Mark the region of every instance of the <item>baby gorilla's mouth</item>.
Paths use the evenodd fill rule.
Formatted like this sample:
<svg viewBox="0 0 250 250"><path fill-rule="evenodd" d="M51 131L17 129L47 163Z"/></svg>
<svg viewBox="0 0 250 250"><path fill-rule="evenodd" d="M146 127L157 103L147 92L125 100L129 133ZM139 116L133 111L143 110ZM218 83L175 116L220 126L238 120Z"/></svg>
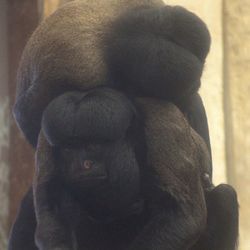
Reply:
<svg viewBox="0 0 250 250"><path fill-rule="evenodd" d="M107 179L107 176L105 175L96 175L94 176L90 176L84 177L84 179L85 183L87 184L86 182L89 181L93 181L93 183L92 183L88 184L91 186L91 184L92 184L92 187L95 183L96 185L95 180L98 181L104 180L103 181Z"/></svg>
<svg viewBox="0 0 250 250"><path fill-rule="evenodd" d="M144 200L142 199L140 199L134 203L133 204L130 208L129 213L129 215L135 214L139 214L142 213L142 212L144 208Z"/></svg>
<svg viewBox="0 0 250 250"><path fill-rule="evenodd" d="M140 199L131 204L127 207L117 211L114 210L114 211L105 210L105 208L99 209L103 212L101 214L99 210L97 212L93 207L89 209L87 209L89 213L88 215L91 220L108 224L118 220L121 220L129 218L129 217L134 215L138 215L142 214L144 207L144 200ZM96 207L100 208L99 206L95 204L94 207L95 209Z"/></svg>

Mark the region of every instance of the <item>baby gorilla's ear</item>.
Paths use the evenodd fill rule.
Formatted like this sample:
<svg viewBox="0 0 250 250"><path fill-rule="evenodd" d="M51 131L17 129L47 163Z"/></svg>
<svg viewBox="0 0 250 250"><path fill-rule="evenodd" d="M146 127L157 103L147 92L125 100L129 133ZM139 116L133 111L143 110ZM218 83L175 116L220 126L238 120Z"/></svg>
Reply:
<svg viewBox="0 0 250 250"><path fill-rule="evenodd" d="M123 88L127 88L144 95L160 97L168 100L175 101L198 90L202 73L204 62L210 47L210 37L208 29L201 19L194 14L181 7L175 6L174 7L166 6L158 8L147 8L135 9L118 18L111 26L110 32L107 37L108 44L106 52L106 57L111 73L114 77L114 82L119 82Z"/></svg>
<svg viewBox="0 0 250 250"><path fill-rule="evenodd" d="M54 99L47 107L43 114L42 123L42 128L47 139L51 145L64 146L72 146L88 142L101 142L117 140L126 134L126 132L135 116L135 111L134 107L126 97L119 92L106 88L100 88L86 92L68 92Z"/></svg>

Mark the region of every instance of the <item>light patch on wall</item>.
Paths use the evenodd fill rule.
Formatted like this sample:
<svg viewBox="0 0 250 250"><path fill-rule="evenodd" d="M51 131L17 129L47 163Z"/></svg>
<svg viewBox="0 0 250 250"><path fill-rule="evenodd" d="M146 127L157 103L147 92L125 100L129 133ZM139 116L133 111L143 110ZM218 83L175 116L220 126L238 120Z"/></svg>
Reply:
<svg viewBox="0 0 250 250"><path fill-rule="evenodd" d="M73 0L39 0L42 1L43 7L43 18L45 18L52 14L52 13L56 11L59 6L72 1Z"/></svg>
<svg viewBox="0 0 250 250"><path fill-rule="evenodd" d="M53 13L58 7L60 3L60 0L44 0L44 17L46 17Z"/></svg>
<svg viewBox="0 0 250 250"><path fill-rule="evenodd" d="M6 236L8 219L9 201L8 193L9 181L8 182L9 177L8 154L9 140L9 101L7 97L6 97L1 100L0 105L0 199L1 203L0 216L0 249L7 249L7 234Z"/></svg>

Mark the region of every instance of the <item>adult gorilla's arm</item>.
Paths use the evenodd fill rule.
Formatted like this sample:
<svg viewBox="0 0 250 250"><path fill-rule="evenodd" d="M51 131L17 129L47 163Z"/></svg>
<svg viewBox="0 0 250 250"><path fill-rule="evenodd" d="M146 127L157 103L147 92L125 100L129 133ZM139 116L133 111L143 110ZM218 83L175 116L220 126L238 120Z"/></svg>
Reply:
<svg viewBox="0 0 250 250"><path fill-rule="evenodd" d="M53 148L49 144L44 136L43 132L41 130L39 137L36 155L36 173L33 186L34 194L34 201L37 224L35 236L35 240L37 245L40 250L50 250L55 249L66 250L70 250L74 249L71 229L66 220L67 219L61 210L62 202L65 197L63 194L64 190L62 188L56 167L54 161Z"/></svg>
<svg viewBox="0 0 250 250"><path fill-rule="evenodd" d="M211 156L212 156L211 152L211 148L210 141L208 124L207 117L204 105L202 99L198 93L194 93L194 94L188 97L180 102L177 102L176 104L184 114L186 117L188 121L191 126L204 140L205 141Z"/></svg>
<svg viewBox="0 0 250 250"><path fill-rule="evenodd" d="M32 250L38 250L37 246L35 244L34 238L34 234L36 226L36 221L34 209L33 198L33 192L31 187L25 195L21 203L21 205L14 224L11 230L10 235L8 247L8 250L17 250L21 249Z"/></svg>
<svg viewBox="0 0 250 250"><path fill-rule="evenodd" d="M206 206L203 188L204 189L205 184L202 178L209 169L210 159L204 142L194 130L189 126L187 121L184 116L176 106L170 103L149 98L136 99L139 106L144 110L145 122L145 129L148 152L147 159L149 166L149 180L144 181L151 183L146 192L151 202L152 210L152 216L150 221L145 227L134 243L132 249L166 249L170 250L183 249L189 249L196 242L206 226Z"/></svg>
<svg viewBox="0 0 250 250"><path fill-rule="evenodd" d="M210 187L206 188L205 193L208 215L206 229L197 243L192 250L231 250L235 250L237 247L239 231L239 216L237 195L235 190L232 186L224 184L214 187L212 184L212 164L206 178L209 183L210 181ZM190 97L184 102L178 104L181 110L186 116L190 124L201 137L203 138L207 145L211 159L212 156L206 112L201 98L198 93L196 93Z"/></svg>

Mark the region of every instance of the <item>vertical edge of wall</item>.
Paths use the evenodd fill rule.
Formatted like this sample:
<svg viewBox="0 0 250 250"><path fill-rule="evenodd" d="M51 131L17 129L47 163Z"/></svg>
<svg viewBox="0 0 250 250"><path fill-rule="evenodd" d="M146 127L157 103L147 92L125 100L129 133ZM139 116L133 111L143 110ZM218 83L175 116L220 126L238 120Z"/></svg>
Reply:
<svg viewBox="0 0 250 250"><path fill-rule="evenodd" d="M227 34L228 32L226 8L226 2L227 1L223 0L223 41L224 47L223 45L224 51L223 58L224 64L223 62L224 94L223 98L224 104L225 129L225 135L226 155L227 175L228 183L232 185L236 188L236 175L234 165L235 165L233 145L234 145L234 133L233 129L232 110L232 95L230 85L230 77L228 73L230 67L229 66L229 56L228 52L230 48L228 41Z"/></svg>
<svg viewBox="0 0 250 250"><path fill-rule="evenodd" d="M9 80L9 91L10 107L12 108L15 99L16 85L16 75L18 66L23 49L29 37L38 24L39 20L39 17L37 1L31 0L8 0L8 36ZM12 114L10 120L10 146L11 151L9 153L10 175L10 186L9 195L10 199L9 216L9 227L11 226L16 216L22 197L30 185L33 176L34 166L34 153L30 145L26 141L17 127Z"/></svg>
<svg viewBox="0 0 250 250"><path fill-rule="evenodd" d="M9 140L9 109L8 86L8 71L7 36L7 4L6 0L0 1L0 35L1 39L0 44L0 77L1 81L0 86L0 200L1 204L0 215L0 249L7 249L7 231L8 221L9 199L9 164L8 160Z"/></svg>
<svg viewBox="0 0 250 250"><path fill-rule="evenodd" d="M224 118L223 101L223 91L224 93L223 84L223 41L222 36L223 32L222 25L222 0L207 0L200 6L202 15L201 17L207 25L211 35L211 47L206 62L202 80L202 85L200 91L200 93L203 99L207 114L209 126L213 160L213 181L215 185L227 182L226 169L225 143L224 126L225 122Z"/></svg>
<svg viewBox="0 0 250 250"><path fill-rule="evenodd" d="M229 167L229 173L228 175L230 183L237 189L239 199L240 211L240 249L250 249L250 208L250 157L250 72L250 0L224 0L224 22L225 58L225 109L227 120L226 132L227 154L227 163Z"/></svg>

